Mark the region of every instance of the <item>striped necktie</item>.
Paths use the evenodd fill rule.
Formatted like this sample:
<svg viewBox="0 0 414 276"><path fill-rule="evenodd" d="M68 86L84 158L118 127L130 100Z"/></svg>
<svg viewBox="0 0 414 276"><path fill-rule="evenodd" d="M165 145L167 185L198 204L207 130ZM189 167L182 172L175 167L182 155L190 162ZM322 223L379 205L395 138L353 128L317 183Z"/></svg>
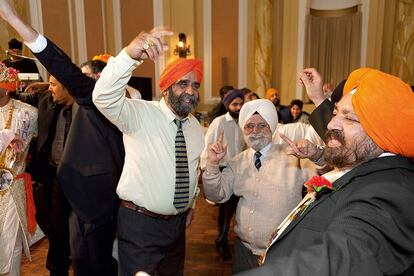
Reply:
<svg viewBox="0 0 414 276"><path fill-rule="evenodd" d="M255 159L255 166L258 171L259 171L262 164L261 163L260 158L262 154L261 155L260 151L257 151L257 153L256 151L254 155Z"/></svg>
<svg viewBox="0 0 414 276"><path fill-rule="evenodd" d="M182 129L182 125L183 121L176 119L174 121L177 126L177 131L175 139L175 144L176 166L176 179L174 199L173 203L178 212L182 212L188 204L189 200L189 172L187 154L185 139Z"/></svg>

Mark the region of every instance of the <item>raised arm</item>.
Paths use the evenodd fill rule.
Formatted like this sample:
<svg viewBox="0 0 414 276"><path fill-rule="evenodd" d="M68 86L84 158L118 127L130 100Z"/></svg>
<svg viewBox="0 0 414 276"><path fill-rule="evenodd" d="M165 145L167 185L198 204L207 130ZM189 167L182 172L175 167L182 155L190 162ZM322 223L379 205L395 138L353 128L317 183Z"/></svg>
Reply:
<svg viewBox="0 0 414 276"><path fill-rule="evenodd" d="M22 38L26 44L42 64L48 71L52 75L67 88L70 94L74 97L78 104L88 105L92 105L92 92L95 84L94 80L84 75L81 71L62 50L50 41L45 38L39 33L26 23L22 19L17 13L13 4L13 1L7 0L0 0L0 16L11 25Z"/></svg>
<svg viewBox="0 0 414 276"><path fill-rule="evenodd" d="M132 107L133 103L126 99L125 92L125 87L132 74L133 70L146 59L156 60L162 53L168 49L167 45L162 42L161 38L166 35L172 35L172 33L161 28L154 28L150 33L142 32L135 38L131 41L129 45L122 50L116 57L109 60L108 64L102 72L93 92L93 101L98 110L123 132L128 132L133 126L129 125L137 120L129 120L133 116L138 116Z"/></svg>

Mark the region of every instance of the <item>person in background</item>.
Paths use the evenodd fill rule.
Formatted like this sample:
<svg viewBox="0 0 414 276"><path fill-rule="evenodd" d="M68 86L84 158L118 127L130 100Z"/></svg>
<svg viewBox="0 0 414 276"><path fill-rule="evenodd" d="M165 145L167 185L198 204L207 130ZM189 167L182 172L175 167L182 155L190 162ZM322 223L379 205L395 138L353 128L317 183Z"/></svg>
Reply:
<svg viewBox="0 0 414 276"><path fill-rule="evenodd" d="M223 132L224 134L223 142L228 145L228 154L221 160L219 165L221 170L225 168L228 160L229 160L246 149L246 145L243 138L243 134L238 125L238 121L240 110L243 104L243 93L237 89L229 90L224 98L223 102L228 112L225 114L218 117L211 123L205 136L205 147L201 155L201 169L205 170L206 164L208 157L208 145L213 144L219 137ZM219 205L218 224L218 235L216 241L216 249L218 253L225 262L231 259L231 251L228 244L228 235L230 227L230 223L237 206L239 198L234 195L227 201Z"/></svg>
<svg viewBox="0 0 414 276"><path fill-rule="evenodd" d="M290 115L289 107L280 104L280 92L275 88L268 88L265 94L265 98L271 101L274 105L276 109L279 120L279 123L286 123L289 119L289 113Z"/></svg>
<svg viewBox="0 0 414 276"><path fill-rule="evenodd" d="M22 140L22 149L18 151L14 148L8 147L0 153L0 171L1 175L0 206L0 275L5 274L15 276L20 275L21 258L23 249L30 261L29 245L30 235L34 234L36 229L35 212L32 195L30 175L25 172L26 166L26 158L31 140L37 136L37 122L38 116L37 109L20 101L11 98L9 93L15 91L18 80L17 71L0 62L0 130L10 130Z"/></svg>
<svg viewBox="0 0 414 276"><path fill-rule="evenodd" d="M35 62L32 60L25 58L20 57L18 56L22 55L23 43L17 39L13 38L8 43L8 58L2 61L6 66L11 67L19 71L19 73L39 73L38 69Z"/></svg>
<svg viewBox="0 0 414 276"><path fill-rule="evenodd" d="M49 240L49 245L46 263L46 268L50 271L50 275L62 276L69 275L70 259L69 230L69 219L71 208L62 190L56 173L63 154L72 119L75 114L74 100L67 90L54 76L50 76L47 88L41 83L34 83L25 89L30 92L21 93L16 96L21 100L38 108L38 134L35 153L32 157L30 172L37 188L40 193L35 199L36 209L36 219L40 227Z"/></svg>
<svg viewBox="0 0 414 276"><path fill-rule="evenodd" d="M290 108L290 113L287 121L285 121L286 125L288 123L297 123L295 122L309 123L308 116L309 118L309 114L306 112L302 111L303 107L303 101L302 101L298 99L295 99L291 101Z"/></svg>
<svg viewBox="0 0 414 276"><path fill-rule="evenodd" d="M260 99L260 98L256 93L252 91L248 88L242 88L241 91L243 92L244 98L244 102L248 102L256 99Z"/></svg>
<svg viewBox="0 0 414 276"><path fill-rule="evenodd" d="M95 80L98 80L103 69L104 69L107 64L108 60L111 56L107 54L101 54L103 55L98 55L93 57L93 59L85 62L80 65L80 67L83 73ZM127 84L126 89L127 97L134 99L141 99L142 97L140 92L136 89L128 85Z"/></svg>
<svg viewBox="0 0 414 276"><path fill-rule="evenodd" d="M220 102L215 105L209 113L208 111L208 115L210 119L210 123L217 117L226 114L227 110L224 105L223 102L223 100L228 91L229 91L235 88L232 86L226 85L220 88L220 98L221 98Z"/></svg>

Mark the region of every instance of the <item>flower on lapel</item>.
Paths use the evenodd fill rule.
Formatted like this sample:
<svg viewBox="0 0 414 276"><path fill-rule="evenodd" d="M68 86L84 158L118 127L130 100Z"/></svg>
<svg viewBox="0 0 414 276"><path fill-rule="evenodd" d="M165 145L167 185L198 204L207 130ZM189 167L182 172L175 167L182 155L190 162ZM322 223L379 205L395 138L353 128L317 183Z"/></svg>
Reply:
<svg viewBox="0 0 414 276"><path fill-rule="evenodd" d="M335 191L335 189L332 184L332 183L322 176L313 176L310 180L305 183L304 185L307 189L308 194L309 193L314 192L317 194L319 194L326 191Z"/></svg>

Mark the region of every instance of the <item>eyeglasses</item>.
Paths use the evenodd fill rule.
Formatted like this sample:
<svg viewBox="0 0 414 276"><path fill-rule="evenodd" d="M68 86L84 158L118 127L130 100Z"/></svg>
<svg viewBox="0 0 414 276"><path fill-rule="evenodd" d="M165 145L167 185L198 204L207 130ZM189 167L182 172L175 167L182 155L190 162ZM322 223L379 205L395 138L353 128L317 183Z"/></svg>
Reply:
<svg viewBox="0 0 414 276"><path fill-rule="evenodd" d="M260 123L256 124L250 123L244 126L244 129L250 132L254 130L254 128L257 128L258 130L262 130L270 126L266 123Z"/></svg>
<svg viewBox="0 0 414 276"><path fill-rule="evenodd" d="M200 87L200 83L198 82L192 82L189 80L181 80L173 84L179 87L179 88L185 90L187 87L191 85L191 86L194 91L198 91Z"/></svg>

